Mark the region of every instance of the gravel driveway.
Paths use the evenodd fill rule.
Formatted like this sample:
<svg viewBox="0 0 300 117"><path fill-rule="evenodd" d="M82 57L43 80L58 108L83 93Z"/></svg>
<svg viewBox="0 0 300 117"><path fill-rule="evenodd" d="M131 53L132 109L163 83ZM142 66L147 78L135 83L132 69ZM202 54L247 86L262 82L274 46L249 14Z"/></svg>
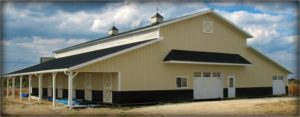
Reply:
<svg viewBox="0 0 300 117"><path fill-rule="evenodd" d="M64 107L57 109L52 109L52 102L48 101L43 101L42 104L34 103L30 103L26 100L22 101L22 102L17 99L19 98L11 99L4 98L4 104L3 113L6 115L115 115L130 116L137 115L168 116L172 116L177 115L181 116L186 115L214 115L218 116L225 115L235 115L239 116L252 115L276 115L280 116L287 115L298 115L298 97L273 97L269 98L264 98L242 99L223 100L211 101L199 101L195 102L175 103L168 103L159 105L155 105L127 107L110 107L92 108L76 109L70 110ZM62 104L57 106L63 106Z"/></svg>

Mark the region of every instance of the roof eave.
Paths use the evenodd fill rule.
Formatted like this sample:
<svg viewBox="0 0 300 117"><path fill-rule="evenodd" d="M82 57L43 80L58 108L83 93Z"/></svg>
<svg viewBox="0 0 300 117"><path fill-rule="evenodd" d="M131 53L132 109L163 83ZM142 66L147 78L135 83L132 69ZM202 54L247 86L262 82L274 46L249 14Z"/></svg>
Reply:
<svg viewBox="0 0 300 117"><path fill-rule="evenodd" d="M235 24L229 20L227 19L223 16L219 14L219 13L212 10L211 13L215 14L217 16L223 20L231 25L235 28L243 33L247 38L248 39L249 38L253 38L253 36L249 33L243 29L239 26Z"/></svg>
<svg viewBox="0 0 300 117"><path fill-rule="evenodd" d="M248 48L252 49L254 51L264 57L270 61L274 63L284 70L289 74L294 74L292 72L283 66L281 65L277 62L273 60L266 55L259 51L253 47L252 46L248 46Z"/></svg>
<svg viewBox="0 0 300 117"><path fill-rule="evenodd" d="M63 69L58 69L44 70L32 72L27 72L21 73L9 74L3 76L5 77L12 77L17 76L28 75L41 74L48 73L61 72L68 71L68 69L66 68L61 68Z"/></svg>
<svg viewBox="0 0 300 117"><path fill-rule="evenodd" d="M174 60L170 60L168 61L164 61L164 63L168 63L179 64L193 64L208 65L217 65L232 66L252 66L252 64L248 64L236 63L227 63L213 62L201 62L187 61L180 61Z"/></svg>

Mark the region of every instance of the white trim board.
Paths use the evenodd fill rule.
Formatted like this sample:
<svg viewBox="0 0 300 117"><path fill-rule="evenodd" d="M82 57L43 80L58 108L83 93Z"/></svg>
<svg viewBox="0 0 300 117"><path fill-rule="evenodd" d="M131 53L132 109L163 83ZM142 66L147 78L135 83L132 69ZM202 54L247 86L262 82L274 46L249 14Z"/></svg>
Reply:
<svg viewBox="0 0 300 117"><path fill-rule="evenodd" d="M60 72L67 71L67 69L65 68L61 69L44 70L32 72L19 73L15 74L5 75L7 77L14 76L29 75L36 74L47 73Z"/></svg>
<svg viewBox="0 0 300 117"><path fill-rule="evenodd" d="M174 64L196 64L211 65L220 65L235 66L251 66L251 64L243 64L229 63L223 63L209 62L198 62L184 61L175 61L171 60L173 61L167 61L163 62L166 63L171 64L169 63Z"/></svg>

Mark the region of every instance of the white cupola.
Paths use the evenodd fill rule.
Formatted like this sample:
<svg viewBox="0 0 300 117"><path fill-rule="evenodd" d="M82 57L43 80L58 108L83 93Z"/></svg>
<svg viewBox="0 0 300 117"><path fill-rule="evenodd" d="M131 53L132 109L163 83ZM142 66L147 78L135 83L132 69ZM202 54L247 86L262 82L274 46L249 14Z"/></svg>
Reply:
<svg viewBox="0 0 300 117"><path fill-rule="evenodd" d="M118 34L118 30L113 24L113 26L108 32L108 33L110 36Z"/></svg>
<svg viewBox="0 0 300 117"><path fill-rule="evenodd" d="M165 18L157 12L151 17L151 23L153 24L157 24L163 22L163 18Z"/></svg>

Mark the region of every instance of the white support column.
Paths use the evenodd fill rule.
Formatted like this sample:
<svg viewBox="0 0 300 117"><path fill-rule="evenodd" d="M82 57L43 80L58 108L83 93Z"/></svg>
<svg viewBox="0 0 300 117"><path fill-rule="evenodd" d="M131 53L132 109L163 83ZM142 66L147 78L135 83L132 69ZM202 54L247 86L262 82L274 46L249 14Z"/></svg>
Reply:
<svg viewBox="0 0 300 117"><path fill-rule="evenodd" d="M33 76L29 75L29 94L28 99L30 103L31 99L32 87L31 81L32 77Z"/></svg>
<svg viewBox="0 0 300 117"><path fill-rule="evenodd" d="M53 107L55 107L56 97L56 77L57 73L52 73L53 83L52 82L53 86L53 90L52 92L53 94L52 93L53 99Z"/></svg>
<svg viewBox="0 0 300 117"><path fill-rule="evenodd" d="M23 76L20 76L20 84L19 91L20 101L22 101L22 82Z"/></svg>
<svg viewBox="0 0 300 117"><path fill-rule="evenodd" d="M69 73L68 74L68 103L69 109L72 109L72 83L73 85L72 80L72 72L71 72Z"/></svg>
<svg viewBox="0 0 300 117"><path fill-rule="evenodd" d="M75 78L75 76L80 72L75 72L75 73L71 71L72 72L67 73L68 77L68 103L69 109L72 109L72 99L73 95L72 97L73 85L73 78Z"/></svg>
<svg viewBox="0 0 300 117"><path fill-rule="evenodd" d="M39 74L38 76L39 82L39 91L38 98L38 102L41 103L42 97L42 92L43 94L42 87L42 78L43 74Z"/></svg>
<svg viewBox="0 0 300 117"><path fill-rule="evenodd" d="M10 81L9 83L10 80L8 76L7 79L7 88L6 86L7 90L7 99L9 96L9 85Z"/></svg>
<svg viewBox="0 0 300 117"><path fill-rule="evenodd" d="M14 99L15 95L15 77L13 77L12 80L12 96Z"/></svg>

